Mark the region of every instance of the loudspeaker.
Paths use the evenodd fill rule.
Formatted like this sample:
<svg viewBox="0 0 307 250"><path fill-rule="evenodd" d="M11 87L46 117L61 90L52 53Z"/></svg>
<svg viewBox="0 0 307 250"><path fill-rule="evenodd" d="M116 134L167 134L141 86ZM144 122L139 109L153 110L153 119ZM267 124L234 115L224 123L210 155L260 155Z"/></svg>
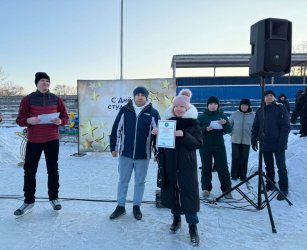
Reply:
<svg viewBox="0 0 307 250"><path fill-rule="evenodd" d="M290 21L283 19L269 18L260 21L256 23L251 26L250 40L251 48L251 55L249 65L249 76L254 77L261 76L266 77L279 76L290 72L291 66L291 58L292 36L292 24Z"/></svg>

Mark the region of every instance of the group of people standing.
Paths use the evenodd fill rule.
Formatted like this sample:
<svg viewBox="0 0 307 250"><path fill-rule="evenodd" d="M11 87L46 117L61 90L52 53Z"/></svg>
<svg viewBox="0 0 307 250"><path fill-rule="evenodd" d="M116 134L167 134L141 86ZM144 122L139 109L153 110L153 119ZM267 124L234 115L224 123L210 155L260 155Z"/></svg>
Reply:
<svg viewBox="0 0 307 250"><path fill-rule="evenodd" d="M265 91L265 99L264 116L259 108L254 114L249 99L241 99L238 110L228 118L220 108L219 98L212 96L207 99L207 106L203 114L199 115L195 106L190 103L192 92L188 89L182 89L175 98L165 114L165 119L176 120L175 148L159 148L159 156L162 163L162 173L161 199L164 206L171 209L173 221L170 227L170 233L176 233L181 226L181 215L184 214L189 227L190 240L193 245L199 245L199 237L197 229L198 219L197 213L200 208L197 163L197 150L199 149L202 164L201 177L201 188L204 197L209 197L212 190L212 171L213 159L216 168L222 191L227 199L231 199L231 180L246 180L249 153L251 144L253 150L258 150L258 143L261 138L260 132L264 133L263 152L267 175L274 184L275 175L273 155L275 157L279 178L279 187L283 194L278 196L277 200L282 200L288 193L288 180L285 162L285 151L287 147L287 141L290 130L289 115L285 105L277 103L275 93L271 90ZM28 127L28 141L26 147L24 171L24 204L14 212L16 216L22 215L34 206L35 199L36 181L35 177L39 161L43 150L45 154L48 173L48 193L50 202L54 210L61 210L61 205L58 199L59 182L58 165L59 141L59 133L58 126L67 124L68 120L67 112L62 99L49 91L50 78L45 72L37 72L35 76L36 91L23 98L21 102L17 119L17 125ZM159 112L153 107L148 98L149 92L145 87L139 86L134 89L133 98L124 106L120 110L114 122L110 137L110 149L113 157L118 157L118 169L119 177L117 189L117 206L109 218L113 221L126 213L125 206L129 183L133 172L134 176L133 214L136 220L141 220L143 215L140 209L144 193L146 176L151 155L152 144L159 132L157 124L160 117ZM231 133L232 155L231 172L229 172L223 135ZM54 119L48 124L40 124L38 114L59 113L59 117ZM260 128L264 117L265 121L263 132ZM267 183L266 190L274 189Z"/></svg>
<svg viewBox="0 0 307 250"><path fill-rule="evenodd" d="M285 151L290 130L289 114L285 106L276 102L276 94L271 90L265 91L265 120L270 121L265 123L264 132L259 129L263 119L261 108L254 113L249 99L241 99L238 110L228 118L220 108L219 98L211 95L207 101L207 106L203 114L199 115L195 106L190 103L192 92L188 89L182 89L175 98L165 114L165 119L176 121L175 148L159 148L159 162L162 166L161 200L164 207L171 209L173 221L169 229L171 233L175 233L181 228L181 215L184 215L189 227L190 242L194 245L199 245L199 237L197 229L198 219L197 213L200 208L197 163L197 149L199 151L202 164L201 179L201 189L204 197L209 197L212 189L212 170L213 160L221 184L220 188L226 199L231 199L231 179L235 180L239 178L244 181L247 177L247 170L250 146L257 151L261 133L264 133L264 141L263 154L266 165L267 176L275 184L274 156L277 164L279 179L279 187L282 193L277 196L277 200L283 200L288 194L288 180L285 162ZM142 217L140 207L144 190L144 184L150 156L150 138L155 138L159 132L157 125L160 118L159 114L148 101L148 91L143 87L138 87L133 91L134 99L129 101L127 105L122 108L115 120L110 138L111 152L113 156L119 156L119 163L118 167L119 177L117 197L118 203L114 211L110 216L111 220L118 218L126 213L125 204L128 186L133 170L135 171L135 180L133 204L133 216L139 221ZM224 135L231 133L232 155L231 176L228 168ZM266 191L274 190L267 183Z"/></svg>

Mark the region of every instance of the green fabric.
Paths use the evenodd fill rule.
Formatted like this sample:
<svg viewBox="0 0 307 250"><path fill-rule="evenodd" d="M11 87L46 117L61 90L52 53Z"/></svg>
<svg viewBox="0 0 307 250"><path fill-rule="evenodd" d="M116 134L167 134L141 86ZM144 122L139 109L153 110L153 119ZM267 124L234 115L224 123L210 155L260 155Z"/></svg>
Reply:
<svg viewBox="0 0 307 250"><path fill-rule="evenodd" d="M232 129L227 117L221 110L213 111L209 111L207 108L204 113L198 117L198 119L200 123L200 127L203 133L203 141L204 145L203 147L209 146L213 146L224 145L224 141L223 136L225 134L231 133ZM223 129L221 130L215 130L207 131L207 127L210 125L211 121L221 120L219 119L225 119L227 122L223 125Z"/></svg>
<svg viewBox="0 0 307 250"><path fill-rule="evenodd" d="M211 180L212 182L212 158L214 158L214 164L217 169L218 175L221 185L221 190L224 192L231 188L230 174L228 169L226 152L223 135L226 134L231 133L232 129L227 117L221 110L213 111L209 111L207 108L204 113L198 117L203 136L203 145L199 150L201 158L202 164L202 176L201 178L202 190L207 190L211 191L212 187ZM219 119L225 119L227 122L223 125L223 129L219 130L215 129L207 132L207 127L210 125L211 121L221 120Z"/></svg>

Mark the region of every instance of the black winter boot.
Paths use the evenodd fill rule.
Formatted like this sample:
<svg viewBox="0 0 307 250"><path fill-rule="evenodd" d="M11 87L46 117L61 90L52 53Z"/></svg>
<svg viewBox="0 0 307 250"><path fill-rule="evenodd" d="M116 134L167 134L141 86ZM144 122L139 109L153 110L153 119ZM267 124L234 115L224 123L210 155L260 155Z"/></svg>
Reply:
<svg viewBox="0 0 307 250"><path fill-rule="evenodd" d="M175 233L180 229L181 225L181 216L179 215L173 215L173 222L170 228L170 232L173 233Z"/></svg>
<svg viewBox="0 0 307 250"><path fill-rule="evenodd" d="M110 219L112 220L117 218L125 214L126 212L125 207L119 206L117 206L113 213L110 215L109 219Z"/></svg>
<svg viewBox="0 0 307 250"><path fill-rule="evenodd" d="M265 185L266 189L267 192L272 191L274 191L274 187L269 184L267 184ZM261 193L264 194L264 190L262 190Z"/></svg>
<svg viewBox="0 0 307 250"><path fill-rule="evenodd" d="M140 206L136 205L134 205L133 208L133 214L136 220L141 220L142 218L142 214L140 208Z"/></svg>
<svg viewBox="0 0 307 250"><path fill-rule="evenodd" d="M192 245L197 246L199 245L199 237L197 229L197 225L195 224L189 224L189 228L190 240L192 244Z"/></svg>

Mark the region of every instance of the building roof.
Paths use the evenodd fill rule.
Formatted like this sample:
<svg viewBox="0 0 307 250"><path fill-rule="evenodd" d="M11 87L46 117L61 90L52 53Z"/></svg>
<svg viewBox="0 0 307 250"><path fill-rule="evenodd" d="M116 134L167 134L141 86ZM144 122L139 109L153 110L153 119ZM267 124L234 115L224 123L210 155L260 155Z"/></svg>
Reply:
<svg viewBox="0 0 307 250"><path fill-rule="evenodd" d="M197 68L206 67L210 68L223 67L249 67L250 54L196 54L192 55L174 55L172 59L171 66L174 70L177 68ZM292 66L307 66L307 53L292 53Z"/></svg>

